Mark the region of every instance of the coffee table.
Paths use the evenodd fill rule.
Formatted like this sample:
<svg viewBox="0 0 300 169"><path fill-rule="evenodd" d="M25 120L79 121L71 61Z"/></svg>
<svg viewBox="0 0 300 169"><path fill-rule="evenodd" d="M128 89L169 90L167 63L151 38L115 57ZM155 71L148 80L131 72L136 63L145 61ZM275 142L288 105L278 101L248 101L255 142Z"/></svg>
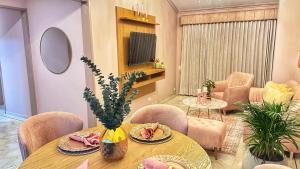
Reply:
<svg viewBox="0 0 300 169"><path fill-rule="evenodd" d="M189 114L191 108L192 108L198 109L198 118L200 114L200 109L207 109L208 117L209 119L210 117L210 110L216 109L217 111L218 109L221 117L221 121L223 121L223 119L221 109L227 107L228 103L222 100L212 98L210 101L209 99L207 105L203 105L197 102L197 97L190 97L183 100L183 103L188 106L187 114Z"/></svg>

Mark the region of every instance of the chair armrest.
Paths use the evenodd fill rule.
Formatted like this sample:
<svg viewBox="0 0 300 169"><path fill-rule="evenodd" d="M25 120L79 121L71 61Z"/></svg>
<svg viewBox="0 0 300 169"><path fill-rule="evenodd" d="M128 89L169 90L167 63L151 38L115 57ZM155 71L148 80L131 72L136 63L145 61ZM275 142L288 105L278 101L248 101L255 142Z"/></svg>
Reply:
<svg viewBox="0 0 300 169"><path fill-rule="evenodd" d="M249 98L250 103L262 103L263 101L263 90L265 89L261 88L256 88L252 87L251 89L250 87Z"/></svg>
<svg viewBox="0 0 300 169"><path fill-rule="evenodd" d="M213 91L214 92L224 92L225 90L228 86L228 84L226 80L222 81L216 81L215 83L215 87Z"/></svg>

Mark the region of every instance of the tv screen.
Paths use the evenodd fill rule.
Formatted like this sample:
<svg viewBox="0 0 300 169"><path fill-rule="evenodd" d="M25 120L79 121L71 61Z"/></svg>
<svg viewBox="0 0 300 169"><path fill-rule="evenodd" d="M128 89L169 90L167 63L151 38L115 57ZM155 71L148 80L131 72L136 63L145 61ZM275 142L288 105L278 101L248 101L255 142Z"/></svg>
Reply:
<svg viewBox="0 0 300 169"><path fill-rule="evenodd" d="M155 34L146 33L136 32L131 32L130 34L129 47L129 51L128 64L129 66L141 64L143 63L147 63L155 60L156 46L156 40L157 38Z"/></svg>

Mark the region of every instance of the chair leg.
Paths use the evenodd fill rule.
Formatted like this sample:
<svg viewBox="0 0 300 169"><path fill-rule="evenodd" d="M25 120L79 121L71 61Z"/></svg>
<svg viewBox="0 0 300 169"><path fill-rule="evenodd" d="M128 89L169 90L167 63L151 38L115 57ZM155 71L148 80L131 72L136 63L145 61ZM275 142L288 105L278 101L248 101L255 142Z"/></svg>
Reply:
<svg viewBox="0 0 300 169"><path fill-rule="evenodd" d="M224 110L222 110L224 115L226 115L226 110L222 109Z"/></svg>
<svg viewBox="0 0 300 169"><path fill-rule="evenodd" d="M215 160L218 160L218 150L215 146L214 150L214 154Z"/></svg>

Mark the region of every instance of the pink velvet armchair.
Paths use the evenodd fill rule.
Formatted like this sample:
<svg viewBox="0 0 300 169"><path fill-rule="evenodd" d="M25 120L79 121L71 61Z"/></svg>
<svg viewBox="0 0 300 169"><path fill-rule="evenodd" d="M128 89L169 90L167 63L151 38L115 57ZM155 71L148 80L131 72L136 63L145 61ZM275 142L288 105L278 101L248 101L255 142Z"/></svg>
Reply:
<svg viewBox="0 0 300 169"><path fill-rule="evenodd" d="M83 122L78 116L71 113L63 112L48 112L46 113L42 113L31 117L24 121L20 126L18 130L18 140L23 160L24 160L31 154L42 146L53 140L67 134L69 134L83 129Z"/></svg>
<svg viewBox="0 0 300 169"><path fill-rule="evenodd" d="M188 122L187 117L185 112L178 108L174 106L162 104L157 104L153 105L149 105L142 108L136 111L133 115L131 121L131 123L136 123L140 124L149 123L154 123L158 122L161 124L167 125L168 126L174 130L178 131L186 135L187 134L188 126Z"/></svg>
<svg viewBox="0 0 300 169"><path fill-rule="evenodd" d="M239 72L234 72L224 81L217 81L216 83L216 87L213 91L212 97L214 98L223 100L227 102L228 106L223 109L224 114L226 114L226 111L231 110L239 110L239 107L235 106L234 104L239 102L240 103L245 103L249 101L248 99L249 95L249 91L253 83L254 79L254 75L252 74L245 73Z"/></svg>

